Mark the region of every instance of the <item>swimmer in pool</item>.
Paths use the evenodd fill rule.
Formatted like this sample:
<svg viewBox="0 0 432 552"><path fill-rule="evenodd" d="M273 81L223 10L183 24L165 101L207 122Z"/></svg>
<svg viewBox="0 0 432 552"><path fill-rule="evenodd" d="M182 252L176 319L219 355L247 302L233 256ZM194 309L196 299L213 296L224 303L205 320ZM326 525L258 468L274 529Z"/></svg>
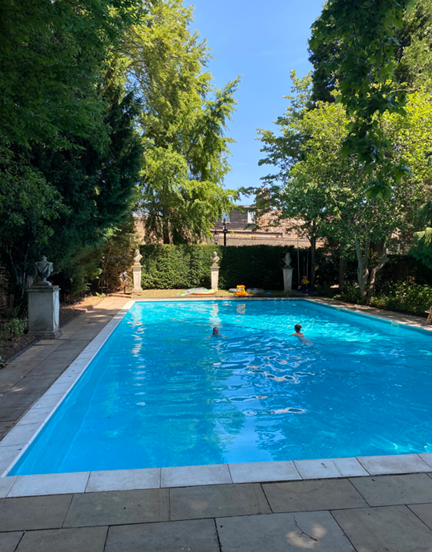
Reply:
<svg viewBox="0 0 432 552"><path fill-rule="evenodd" d="M299 324L296 324L294 328L295 329L295 333L291 334L291 336L295 336L300 338L303 339L305 338L305 334L300 331L302 328L303 327Z"/></svg>
<svg viewBox="0 0 432 552"><path fill-rule="evenodd" d="M219 328L214 326L212 334L207 338L205 339L209 339L211 337L223 337L227 339L229 339L228 337L224 335L219 333Z"/></svg>
<svg viewBox="0 0 432 552"><path fill-rule="evenodd" d="M300 324L296 324L294 328L295 329L295 333L291 334L291 336L295 336L299 338L302 344L306 344L306 345L310 346L314 343L311 340L306 338L304 333L302 332L301 331L302 327Z"/></svg>

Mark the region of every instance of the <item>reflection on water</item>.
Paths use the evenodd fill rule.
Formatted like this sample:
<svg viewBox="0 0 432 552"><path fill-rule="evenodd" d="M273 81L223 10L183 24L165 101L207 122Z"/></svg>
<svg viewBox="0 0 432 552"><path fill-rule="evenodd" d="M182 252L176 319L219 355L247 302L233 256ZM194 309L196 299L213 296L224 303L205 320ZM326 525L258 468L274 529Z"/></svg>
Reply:
<svg viewBox="0 0 432 552"><path fill-rule="evenodd" d="M20 463L15 473L24 474L280 460L432 451L432 412L431 337L301 302L254 302L152 303L136 304L120 325L74 390ZM301 322L307 329L306 335L314 342L313 348L291 335L294 324ZM218 337L206 339L216 324L229 339Z"/></svg>

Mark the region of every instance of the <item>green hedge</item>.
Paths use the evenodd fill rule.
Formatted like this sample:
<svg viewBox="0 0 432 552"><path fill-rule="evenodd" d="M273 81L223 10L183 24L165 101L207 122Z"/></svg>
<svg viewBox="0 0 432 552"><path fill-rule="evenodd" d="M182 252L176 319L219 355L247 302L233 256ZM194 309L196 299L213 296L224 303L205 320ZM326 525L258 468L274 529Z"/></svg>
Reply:
<svg viewBox="0 0 432 552"><path fill-rule="evenodd" d="M283 290L283 280L282 269L284 265L283 260L286 253L290 251L295 266L296 255L294 247L257 245L258 246L233 246L199 245L143 245L140 249L143 256L142 262L142 289L186 289L194 287L210 287L210 270L212 253L216 251L221 259L220 266L219 285L220 289L228 289L240 284L250 287L257 287L265 289ZM296 269L294 270L293 287L298 286Z"/></svg>
<svg viewBox="0 0 432 552"><path fill-rule="evenodd" d="M187 245L142 245L141 249L143 270L142 277L142 289L186 289L194 287L210 287L210 276L211 256L215 250L221 258L219 284L220 289L228 289L240 284L250 287L258 287L269 290L283 290L282 268L284 255L289 251L292 255L293 275L293 290L298 287L298 263L300 267L301 276L306 273L308 265L308 251L286 246L270 246L266 245L244 246ZM385 293L397 282L404 282L408 284L432 285L432 271L413 258L406 256L390 256L386 265L378 276L377 293ZM339 258L324 248L316 251L316 280L318 286L330 286L338 282L339 266ZM356 258L349 259L347 270L347 282L356 282Z"/></svg>

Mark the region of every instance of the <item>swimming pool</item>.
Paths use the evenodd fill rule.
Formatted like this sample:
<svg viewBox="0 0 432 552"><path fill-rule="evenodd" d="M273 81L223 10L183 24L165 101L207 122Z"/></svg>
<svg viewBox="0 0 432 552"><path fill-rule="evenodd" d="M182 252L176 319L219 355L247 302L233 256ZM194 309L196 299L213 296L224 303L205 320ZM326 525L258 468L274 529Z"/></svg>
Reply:
<svg viewBox="0 0 432 552"><path fill-rule="evenodd" d="M432 335L317 305L307 301L253 301L161 302L135 303L59 408L9 474L14 475L284 460L432 452ZM294 323L301 323L310 343L303 343L292 335ZM228 338L208 338L216 324Z"/></svg>

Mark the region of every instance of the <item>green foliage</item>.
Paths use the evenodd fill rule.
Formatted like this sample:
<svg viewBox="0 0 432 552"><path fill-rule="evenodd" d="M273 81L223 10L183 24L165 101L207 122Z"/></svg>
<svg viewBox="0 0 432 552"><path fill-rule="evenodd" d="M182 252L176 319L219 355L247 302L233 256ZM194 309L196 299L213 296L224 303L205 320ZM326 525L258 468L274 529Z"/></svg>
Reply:
<svg viewBox="0 0 432 552"><path fill-rule="evenodd" d="M2 0L0 7L0 116L1 123L0 145L13 145L28 146L33 142L61 148L73 147L68 135L87 137L98 125L105 109L96 90L107 64L107 53L119 40L125 27L138 20L143 9L140 0L77 0L73 2L42 0L27 0L23 3L12 0Z"/></svg>
<svg viewBox="0 0 432 552"><path fill-rule="evenodd" d="M27 326L27 319L14 318L2 323L0 326L1 333L0 338L0 342L4 341L18 337L22 335Z"/></svg>
<svg viewBox="0 0 432 552"><path fill-rule="evenodd" d="M307 109L310 95L310 79L294 79L294 86L299 92L283 117L277 121L281 131L279 137L269 131L261 131L266 157L261 163L276 166L277 172L264 178L265 188L257 190L257 214L274 209L280 217L294 221L297 231L311 241L312 251L317 238L324 238L338 244L343 250L355 250L358 258L358 281L362 296L372 295L378 271L386 264L387 250L396 251L401 242L401 236L409 236L415 229L418 208L425 200L430 189L431 177L430 152L432 145L430 131L432 127L432 102L429 92L421 90L409 95L405 115L389 114L382 115L381 126L394 145L394 160L408 159L411 166L415 168L415 175L408 175L404 182L394 183L386 199L365 196L365 189L370 176L364 165L358 162L358 156L344 156L344 144L350 120L342 103L319 102L313 110Z"/></svg>
<svg viewBox="0 0 432 552"><path fill-rule="evenodd" d="M205 69L209 56L209 49L205 41L200 41L198 34L190 32L193 8L184 6L182 0L154 1L148 19L148 24L131 28L122 48L130 82L135 83L136 94L144 100L140 118L142 136L145 150L142 169L140 207L145 219L148 240L169 243L199 243L225 211L230 211L235 193L223 188L224 177L230 170L228 162L230 138L226 136L227 124L236 105L234 94L238 84L238 78L220 90L211 85L212 77Z"/></svg>
<svg viewBox="0 0 432 552"><path fill-rule="evenodd" d="M420 221L424 227L425 230L415 233L413 246L410 252L411 255L422 262L427 268L432 269L432 201L428 201L422 208L419 214Z"/></svg>
<svg viewBox="0 0 432 552"><path fill-rule="evenodd" d="M406 83L411 86L417 86L426 84L430 84L430 79L432 72L432 51L430 46L432 42L432 0L416 0L414 6L406 12L404 19L404 24L399 37L399 51L398 53L399 65L396 69L396 80L401 83Z"/></svg>
<svg viewBox="0 0 432 552"><path fill-rule="evenodd" d="M422 315L432 306L432 286L415 284L402 282L395 282L388 286L387 291L378 293L367 301L369 305L376 307ZM365 300L361 298L361 295L358 286L350 284L343 293L335 295L334 298L340 300L356 304L364 304Z"/></svg>
<svg viewBox="0 0 432 552"><path fill-rule="evenodd" d="M228 289L240 284L250 287L279 290L283 289L282 260L288 250L294 256L294 248L278 246L239 246L241 247L206 245L145 245L140 248L143 258L141 262L143 267L142 280L142 288L147 289L186 289L199 286L210 287L210 271L212 254L215 250L221 259L220 264L219 285L220 289ZM294 274L294 286L297 286L297 276Z"/></svg>
<svg viewBox="0 0 432 552"><path fill-rule="evenodd" d="M135 125L137 103L132 94L125 91L125 83L112 52L117 49L127 27L138 23L145 14L145 5L139 0L79 0L72 2L43 0L20 2L7 0L0 5L0 119L0 262L9 274L7 279L16 302L24 302L26 282L34 275L34 263L43 252L55 263L55 269L64 273L59 279L62 284L72 282L76 268L89 252L103 240L107 230L122 221L130 212L141 165L142 147ZM80 283L82 274L76 278Z"/></svg>
<svg viewBox="0 0 432 552"><path fill-rule="evenodd" d="M312 27L311 50L316 56L323 47L331 48L338 44L337 54L331 57L326 69L328 75L340 75L338 100L345 108L350 119L348 127L349 132L345 139L342 152L346 155L354 154L370 177L368 187L373 196L389 197L391 186L398 183L401 178L409 173L405 165L394 161L392 142L384 135L379 119L386 113L396 113L403 115L406 96L405 92L394 79L396 64L395 52L397 44L396 37L397 29L401 29L408 7L412 2L408 0L397 2L393 0L329 0L325 6L321 15Z"/></svg>

